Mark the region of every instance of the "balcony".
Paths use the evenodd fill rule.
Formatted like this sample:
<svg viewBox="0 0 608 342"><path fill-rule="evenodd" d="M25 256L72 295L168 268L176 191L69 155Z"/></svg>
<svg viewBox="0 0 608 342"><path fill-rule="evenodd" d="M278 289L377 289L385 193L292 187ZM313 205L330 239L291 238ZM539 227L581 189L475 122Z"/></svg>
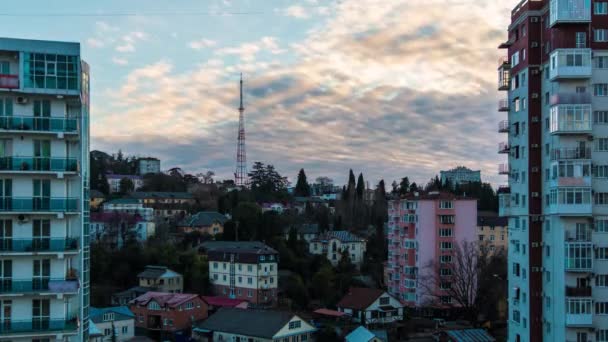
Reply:
<svg viewBox="0 0 608 342"><path fill-rule="evenodd" d="M550 80L563 79L581 79L590 78L592 73L592 56L591 49L555 49L550 56Z"/></svg>
<svg viewBox="0 0 608 342"><path fill-rule="evenodd" d="M558 105L551 107L550 113L551 115L550 128L551 134L557 135L558 134L590 134L592 131L591 108L591 104L579 104L577 105Z"/></svg>
<svg viewBox="0 0 608 342"><path fill-rule="evenodd" d="M509 90L510 80L510 67L511 69L510 63L507 57L503 57L499 60L498 75L498 90L505 91Z"/></svg>
<svg viewBox="0 0 608 342"><path fill-rule="evenodd" d="M592 295L592 288L590 287L576 287L566 286L565 290L566 294L566 297L591 297Z"/></svg>
<svg viewBox="0 0 608 342"><path fill-rule="evenodd" d="M591 160L591 148L562 148L560 149L551 149L551 161L568 160Z"/></svg>
<svg viewBox="0 0 608 342"><path fill-rule="evenodd" d="M64 158L42 157L0 157L0 171L13 171L44 172L78 172L78 163L76 158Z"/></svg>
<svg viewBox="0 0 608 342"><path fill-rule="evenodd" d="M74 213L78 212L78 198L59 198L37 197L0 197L0 213L24 213L47 212L59 213L64 212L69 212Z"/></svg>
<svg viewBox="0 0 608 342"><path fill-rule="evenodd" d="M74 252L78 251L78 240L74 238L62 238L58 239L54 238L19 239L10 238L3 237L5 238L0 238L0 252L7 253L14 252L18 253L43 252Z"/></svg>
<svg viewBox="0 0 608 342"><path fill-rule="evenodd" d="M591 0L551 0L550 5L550 26L565 23L589 23L591 20Z"/></svg>
<svg viewBox="0 0 608 342"><path fill-rule="evenodd" d="M509 122L508 120L504 120L498 123L498 132L501 133L509 133L510 131L510 127Z"/></svg>
<svg viewBox="0 0 608 342"><path fill-rule="evenodd" d="M0 74L0 88L7 89L19 89L19 80L18 75L17 75Z"/></svg>
<svg viewBox="0 0 608 342"><path fill-rule="evenodd" d="M77 133L77 118L57 117L44 117L22 116L0 116L0 130L6 130L24 132L42 132L61 133L59 132L68 133Z"/></svg>
<svg viewBox="0 0 608 342"><path fill-rule="evenodd" d="M498 194L499 204L499 216L504 217L510 216L511 202L511 194L509 193L500 193Z"/></svg>
<svg viewBox="0 0 608 342"><path fill-rule="evenodd" d="M566 104L592 104L592 98L591 93L583 92L585 93L565 92L563 93L559 93L552 95L550 99L550 103L553 107L555 105Z"/></svg>
<svg viewBox="0 0 608 342"><path fill-rule="evenodd" d="M60 293L65 294L78 292L79 286L78 280L73 279L49 278L12 279L5 278L0 280L0 294L55 294Z"/></svg>
<svg viewBox="0 0 608 342"><path fill-rule="evenodd" d="M584 273L593 271L593 244L590 242L565 242L565 269L570 272L582 272Z"/></svg>
<svg viewBox="0 0 608 342"><path fill-rule="evenodd" d="M508 112L509 110L509 101L506 99L500 99L498 103L498 111L501 112Z"/></svg>
<svg viewBox="0 0 608 342"><path fill-rule="evenodd" d="M499 164L498 171L499 174L502 175L506 175L510 174L510 168L508 164Z"/></svg>
<svg viewBox="0 0 608 342"><path fill-rule="evenodd" d="M587 299L573 297L573 298L566 297L566 325L569 327L582 327L591 326L593 323L593 316L592 311L593 307L593 303L591 298L585 298Z"/></svg>
<svg viewBox="0 0 608 342"><path fill-rule="evenodd" d="M7 320L0 323L0 335L32 334L36 335L49 333L77 333L78 327L78 320L76 319L65 320L51 319L31 319L29 320Z"/></svg>
<svg viewBox="0 0 608 342"><path fill-rule="evenodd" d="M510 147L508 143L502 142L500 144L499 142L498 153L501 154L508 154L510 150Z"/></svg>

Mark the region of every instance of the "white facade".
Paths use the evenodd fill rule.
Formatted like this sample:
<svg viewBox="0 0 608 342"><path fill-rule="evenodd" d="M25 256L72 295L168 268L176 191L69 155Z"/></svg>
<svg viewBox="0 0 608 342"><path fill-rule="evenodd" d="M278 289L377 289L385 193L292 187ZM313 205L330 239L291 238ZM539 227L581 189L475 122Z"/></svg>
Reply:
<svg viewBox="0 0 608 342"><path fill-rule="evenodd" d="M88 341L89 283L88 205L89 153L89 86L88 65L80 60L80 46L76 43L68 43L0 38L0 108L0 225L0 301L1 339L15 341L52 339L60 336L62 341ZM36 65L38 77L32 74L32 65Z"/></svg>
<svg viewBox="0 0 608 342"><path fill-rule="evenodd" d="M396 298L385 292L369 306L363 310L354 310L351 308L344 308L338 307L338 311L343 312L352 317L353 321L363 324L362 320L365 314L364 324L387 324L400 321L403 319L403 304L398 300ZM391 307L395 310L388 312L384 311L382 307Z"/></svg>
<svg viewBox="0 0 608 342"><path fill-rule="evenodd" d="M152 173L152 174L156 174L160 173L161 166L160 164L160 160L153 158L142 158L138 160L138 172L141 176Z"/></svg>
<svg viewBox="0 0 608 342"><path fill-rule="evenodd" d="M309 253L317 255L324 255L335 267L341 259L343 251L348 251L351 262L359 268L363 262L366 249L366 242L364 239L350 240L352 239L344 240L337 236L331 236L327 238L323 236L313 239L309 243Z"/></svg>
<svg viewBox="0 0 608 342"><path fill-rule="evenodd" d="M261 338L257 336L243 335L218 331L213 332L213 341L247 341L251 339L257 342L265 342L282 341L286 340L291 341L314 341L315 339L313 334L316 332L316 329L304 320L299 317L294 315L294 317L278 331L276 333L272 338Z"/></svg>
<svg viewBox="0 0 608 342"><path fill-rule="evenodd" d="M134 190L138 190L139 188L143 187L144 183L143 178L138 176L126 175L106 175L107 181L108 181L109 189L111 193L115 193L120 192L120 182L123 178L127 178L132 181L134 186Z"/></svg>
<svg viewBox="0 0 608 342"><path fill-rule="evenodd" d="M136 214L140 216L143 220L148 221L152 221L154 218L154 208L148 208L143 206L145 205L137 200L114 200L116 201L105 202L103 205L103 212L116 212L130 214Z"/></svg>
<svg viewBox="0 0 608 342"><path fill-rule="evenodd" d="M268 262L255 264L249 263L242 263L234 262L235 287L236 291L244 291L244 293L237 292L235 295L239 298L248 294L248 289L254 292L259 289L270 290L276 290L278 287L278 262ZM230 285L230 262L209 261L209 277L211 284L222 286L227 292ZM255 296L252 292L251 296ZM228 295L228 293L223 294Z"/></svg>
<svg viewBox="0 0 608 342"><path fill-rule="evenodd" d="M97 327L103 334L103 336L95 338L93 341L98 342L112 342L112 325L114 325L114 329L117 342L127 341L133 338L135 330L134 323L134 318L126 320L107 321L100 323L94 323Z"/></svg>

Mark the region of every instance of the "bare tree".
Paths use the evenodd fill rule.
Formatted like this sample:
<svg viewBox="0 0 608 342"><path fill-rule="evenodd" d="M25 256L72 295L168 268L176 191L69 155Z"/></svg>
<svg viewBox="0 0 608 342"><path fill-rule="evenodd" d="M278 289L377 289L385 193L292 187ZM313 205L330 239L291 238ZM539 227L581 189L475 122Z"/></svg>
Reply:
<svg viewBox="0 0 608 342"><path fill-rule="evenodd" d="M213 178L215 175L216 174L212 171L208 171L204 173L199 173L196 175L199 179L202 184L212 184L214 183L214 179Z"/></svg>

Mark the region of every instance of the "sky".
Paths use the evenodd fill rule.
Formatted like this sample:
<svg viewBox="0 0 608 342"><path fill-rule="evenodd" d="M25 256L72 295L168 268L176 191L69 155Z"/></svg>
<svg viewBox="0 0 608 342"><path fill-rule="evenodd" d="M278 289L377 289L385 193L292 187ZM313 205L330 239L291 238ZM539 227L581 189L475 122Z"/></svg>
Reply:
<svg viewBox="0 0 608 342"><path fill-rule="evenodd" d="M506 52L496 49L506 39L510 10L519 0L131 0L127 1L22 0L6 3L0 11L0 32L7 37L81 42L82 57L91 65L91 148L113 153L120 149L127 155L159 157L163 170L178 166L191 173L213 170L219 179L232 178L235 167L238 121L238 83L240 72L244 76L248 165L258 161L275 165L279 172L294 182L299 168L305 168L309 181L324 175L344 184L349 171L362 172L372 187L382 178L389 184L405 176L421 184L442 170L461 165L482 170L482 179L497 185L507 181L497 174L497 165L507 158L497 154L497 146L507 135L497 133L497 124L507 116L497 111L497 101L506 94L497 92L497 59Z"/></svg>

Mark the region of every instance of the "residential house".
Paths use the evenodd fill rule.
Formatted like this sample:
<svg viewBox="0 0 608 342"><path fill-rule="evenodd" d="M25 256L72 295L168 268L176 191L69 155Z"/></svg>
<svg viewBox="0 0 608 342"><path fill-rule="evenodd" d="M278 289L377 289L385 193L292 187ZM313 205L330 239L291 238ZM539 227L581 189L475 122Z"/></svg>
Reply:
<svg viewBox="0 0 608 342"><path fill-rule="evenodd" d="M284 231L286 241L289 238L290 230L295 229L298 240L303 240L309 243L314 239L318 237L320 232L319 225L317 224L311 224L305 223L307 224L300 224L286 227Z"/></svg>
<svg viewBox="0 0 608 342"><path fill-rule="evenodd" d="M192 194L187 192L132 192L130 197L137 199L142 203L144 207L152 209L155 217L168 218L178 215L183 217L191 207L195 204L195 200Z"/></svg>
<svg viewBox="0 0 608 342"><path fill-rule="evenodd" d="M272 306L276 304L278 292L278 252L261 242L208 241L200 245L199 251L206 254L209 264L209 276L213 292L217 296L221 296L235 299L246 300L256 306Z"/></svg>
<svg viewBox="0 0 608 342"><path fill-rule="evenodd" d="M106 174L106 178L109 186L110 193L116 193L120 192L120 183L122 179L130 179L134 186L134 190L141 188L144 184L143 178L138 175L130 175L110 174Z"/></svg>
<svg viewBox="0 0 608 342"><path fill-rule="evenodd" d="M257 341L261 342L284 341L301 341L306 342L315 340L315 333L317 329L294 313L269 310L246 309L230 308L222 308L206 320L194 325L192 336L195 341Z"/></svg>
<svg viewBox="0 0 608 342"><path fill-rule="evenodd" d="M307 205L311 206L313 208L317 208L321 206L329 207L328 202L318 197L295 197L292 206L296 211L300 214L304 213Z"/></svg>
<svg viewBox="0 0 608 342"><path fill-rule="evenodd" d="M154 213L153 209L145 207L141 201L137 199L133 198L119 198L121 199L116 199L103 203L103 212L116 212L130 214L135 215L139 215L143 220L148 221L152 221L154 218Z"/></svg>
<svg viewBox="0 0 608 342"><path fill-rule="evenodd" d="M223 233L224 225L228 219L226 216L216 212L204 211L206 212L199 212L177 224L177 229L183 233L187 233L198 232L202 234L216 235Z"/></svg>
<svg viewBox="0 0 608 342"><path fill-rule="evenodd" d="M136 335L145 335L160 341L174 338L178 334L190 334L190 330L194 322L207 318L208 314L207 303L197 294L170 293L162 292L148 292L131 301L129 306L136 318L135 324L136 330Z"/></svg>
<svg viewBox="0 0 608 342"><path fill-rule="evenodd" d="M343 251L349 254L351 262L359 268L363 262L366 249L366 240L355 235L347 231L326 231L310 241L309 246L309 253L317 255L324 255L335 267L341 259Z"/></svg>
<svg viewBox="0 0 608 342"><path fill-rule="evenodd" d="M156 158L147 157L145 158L139 158L137 161L137 169L139 176L143 176L147 174L156 174L160 173L161 165L161 164L160 160Z"/></svg>
<svg viewBox="0 0 608 342"><path fill-rule="evenodd" d="M289 209L289 206L282 203L276 202L272 202L268 203L262 203L261 206L262 212L274 211L280 214L284 212L285 210Z"/></svg>
<svg viewBox="0 0 608 342"><path fill-rule="evenodd" d="M101 192L97 190L90 190L90 206L91 210L96 210L100 209L101 204L105 201L105 195Z"/></svg>
<svg viewBox="0 0 608 342"><path fill-rule="evenodd" d="M152 288L156 291L170 293L179 293L183 292L183 276L180 274L164 266L155 266L147 265L144 271L138 274L139 286L144 287Z"/></svg>
<svg viewBox="0 0 608 342"><path fill-rule="evenodd" d="M386 330L367 330L364 326L360 326L348 334L345 338L345 342L388 342L388 339Z"/></svg>
<svg viewBox="0 0 608 342"><path fill-rule="evenodd" d="M155 234L155 223L143 220L139 215L116 211L112 212L91 213L90 224L90 237L91 241L95 241L103 244L111 248L121 248L127 240L131 239L142 244Z"/></svg>
<svg viewBox="0 0 608 342"><path fill-rule="evenodd" d="M493 212L479 211L477 217L477 231L479 244L488 248L491 253L499 250L505 253L507 253L509 243L508 230L508 218L499 216L498 213Z"/></svg>
<svg viewBox="0 0 608 342"><path fill-rule="evenodd" d="M486 330L482 329L462 329L460 330L446 330L438 332L433 335L435 341L444 342L458 342L465 341L488 342L493 342L497 340L489 334Z"/></svg>
<svg viewBox="0 0 608 342"><path fill-rule="evenodd" d="M131 301L140 296L150 291L153 291L154 289L147 287L135 286L123 291L117 292L112 294L111 299L111 305L118 306L128 305Z"/></svg>
<svg viewBox="0 0 608 342"><path fill-rule="evenodd" d="M338 311L343 312L351 316L354 321L363 325L372 324L384 324L399 321L403 319L403 306L399 300L384 290L368 288L350 288L348 293L343 297L337 305Z"/></svg>
<svg viewBox="0 0 608 342"><path fill-rule="evenodd" d="M96 342L120 342L127 341L134 337L135 329L135 316L129 309L127 306L117 306L115 307L97 308L91 307L89 314L90 318L102 335L94 340Z"/></svg>
<svg viewBox="0 0 608 342"><path fill-rule="evenodd" d="M453 169L440 171L440 179L443 185L449 182L453 186L460 184L464 184L474 182L481 182L481 177L479 169L474 171L463 166L459 166Z"/></svg>

